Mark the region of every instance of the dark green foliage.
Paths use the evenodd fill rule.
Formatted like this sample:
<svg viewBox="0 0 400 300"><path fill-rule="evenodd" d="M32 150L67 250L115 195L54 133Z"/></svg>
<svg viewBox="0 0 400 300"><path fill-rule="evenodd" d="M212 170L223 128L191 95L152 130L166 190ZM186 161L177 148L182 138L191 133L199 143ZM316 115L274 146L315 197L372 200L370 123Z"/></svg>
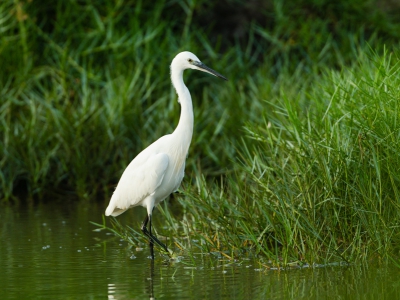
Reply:
<svg viewBox="0 0 400 300"><path fill-rule="evenodd" d="M310 0L288 1L81 1L7 1L0 2L0 152L0 197L6 201L18 196L44 198L59 194L72 194L84 199L108 199L124 168L137 153L157 138L173 130L179 118L179 107L169 80L169 63L179 51L190 50L211 67L228 77L230 82L223 82L204 74L185 72L185 79L194 99L195 132L187 164L187 176L184 183L185 197L177 197L183 211L173 216L166 205L163 210L168 221L170 234L198 236L204 251L227 250L232 257L252 248L279 263L292 261L351 260L372 255L383 256L397 251L398 201L399 172L398 75L397 43L400 26L395 14L400 8L396 3L388 1L324 1Z"/></svg>

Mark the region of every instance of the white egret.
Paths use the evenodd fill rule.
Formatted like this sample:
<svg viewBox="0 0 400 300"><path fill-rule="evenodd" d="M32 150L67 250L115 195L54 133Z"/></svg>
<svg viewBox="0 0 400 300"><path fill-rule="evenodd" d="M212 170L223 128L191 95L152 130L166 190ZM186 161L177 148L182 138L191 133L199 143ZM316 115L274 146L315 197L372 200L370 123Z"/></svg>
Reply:
<svg viewBox="0 0 400 300"><path fill-rule="evenodd" d="M194 120L192 102L190 93L183 81L183 71L186 69L193 69L203 71L226 80L227 78L203 64L193 53L185 51L180 53L173 59L170 67L171 73L171 80L178 96L178 100L181 106L181 110L179 122L173 133L161 137L141 152L135 157L124 171L112 196L108 207L105 212L106 216L118 216L130 208L137 206L144 206L147 210L147 215L141 227L142 232L149 238L150 252L152 258L154 258L154 253L153 248L154 242L160 246L169 254L167 247L156 238L152 233L152 214L154 207L168 196L179 188L184 175L185 162L192 137ZM149 229L146 228L149 222Z"/></svg>

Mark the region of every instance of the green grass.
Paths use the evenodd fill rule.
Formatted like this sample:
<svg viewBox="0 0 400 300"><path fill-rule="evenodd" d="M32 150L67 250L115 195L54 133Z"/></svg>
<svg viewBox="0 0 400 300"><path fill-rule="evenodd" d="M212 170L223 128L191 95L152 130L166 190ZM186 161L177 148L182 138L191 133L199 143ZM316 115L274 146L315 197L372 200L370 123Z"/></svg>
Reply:
<svg viewBox="0 0 400 300"><path fill-rule="evenodd" d="M339 1L334 5L320 1L303 1L283 7L278 0L262 9L269 18L263 21L245 5L240 15L245 16L235 32L247 32L235 37L228 21L205 24L201 23L220 8L211 2L157 1L151 5L140 1L62 1L54 5L6 0L0 3L0 128L1 132L0 197L5 202L25 198L42 200L73 196L84 201L107 201L125 167L138 152L160 136L172 132L178 121L179 106L169 80L169 63L179 51L190 50L211 67L229 78L227 83L202 73L186 71L185 79L194 99L195 127L181 195L159 206L168 225L159 228L159 233L168 236L173 248L190 254L196 249L206 252L220 252L227 256L256 255L267 265L274 265L348 261L396 256L398 252L399 171L398 78L399 65L397 43L400 24L388 13L375 7L375 2ZM137 232L116 225L116 231L133 243L140 241ZM231 12L244 3L228 3L226 10ZM352 16L345 21L340 18L342 14Z"/></svg>
<svg viewBox="0 0 400 300"><path fill-rule="evenodd" d="M293 262L319 263L333 261L351 262L366 259L377 259L397 256L399 249L400 201L398 188L400 183L400 127L398 120L400 113L398 101L400 94L398 89L400 61L395 55L386 53L383 57L360 55L356 66L340 72L328 71L295 95L289 89L281 89L278 103L265 102L266 109L260 122L248 124L246 128L247 137L239 150L239 171L222 183L217 183L211 186L200 180L186 190L187 196L179 201L184 209L184 215L180 227L185 235L202 240L207 250L226 251L234 257L250 248L272 260L277 265Z"/></svg>

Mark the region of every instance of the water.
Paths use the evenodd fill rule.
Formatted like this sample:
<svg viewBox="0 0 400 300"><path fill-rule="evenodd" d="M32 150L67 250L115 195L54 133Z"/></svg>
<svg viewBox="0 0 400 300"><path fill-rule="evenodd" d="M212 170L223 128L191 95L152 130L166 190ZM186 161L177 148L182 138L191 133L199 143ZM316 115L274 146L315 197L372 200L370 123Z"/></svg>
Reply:
<svg viewBox="0 0 400 300"><path fill-rule="evenodd" d="M96 232L94 227L89 221L100 222L106 204L54 203L56 204L34 205L2 206L0 212L0 299L198 299L400 299L400 270L393 266L356 265L344 267L326 267L280 271L263 269L252 260L244 258L234 263L212 255L196 255L196 261L192 262L186 257L182 262L168 263L158 256L153 264L147 257L149 252L146 247L140 252L106 232ZM140 225L134 217L136 209L121 217L121 222Z"/></svg>

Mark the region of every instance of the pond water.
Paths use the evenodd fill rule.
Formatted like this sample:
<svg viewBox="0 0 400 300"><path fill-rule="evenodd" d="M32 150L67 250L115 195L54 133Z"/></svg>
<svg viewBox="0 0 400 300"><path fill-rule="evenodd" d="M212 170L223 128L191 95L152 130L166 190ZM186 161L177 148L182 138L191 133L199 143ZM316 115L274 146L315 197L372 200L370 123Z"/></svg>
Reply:
<svg viewBox="0 0 400 300"><path fill-rule="evenodd" d="M168 263L159 255L154 262L148 259L148 248L139 251L105 231L95 232L96 227L89 221L101 223L106 204L57 203L52 204L0 206L0 299L208 299L400 299L400 272L396 267L386 265L382 266L360 265L297 269L281 271L260 269L258 264L250 259L231 262L212 255L196 255L196 261ZM140 222L133 217L142 208L135 208L121 217L121 223L139 226Z"/></svg>

